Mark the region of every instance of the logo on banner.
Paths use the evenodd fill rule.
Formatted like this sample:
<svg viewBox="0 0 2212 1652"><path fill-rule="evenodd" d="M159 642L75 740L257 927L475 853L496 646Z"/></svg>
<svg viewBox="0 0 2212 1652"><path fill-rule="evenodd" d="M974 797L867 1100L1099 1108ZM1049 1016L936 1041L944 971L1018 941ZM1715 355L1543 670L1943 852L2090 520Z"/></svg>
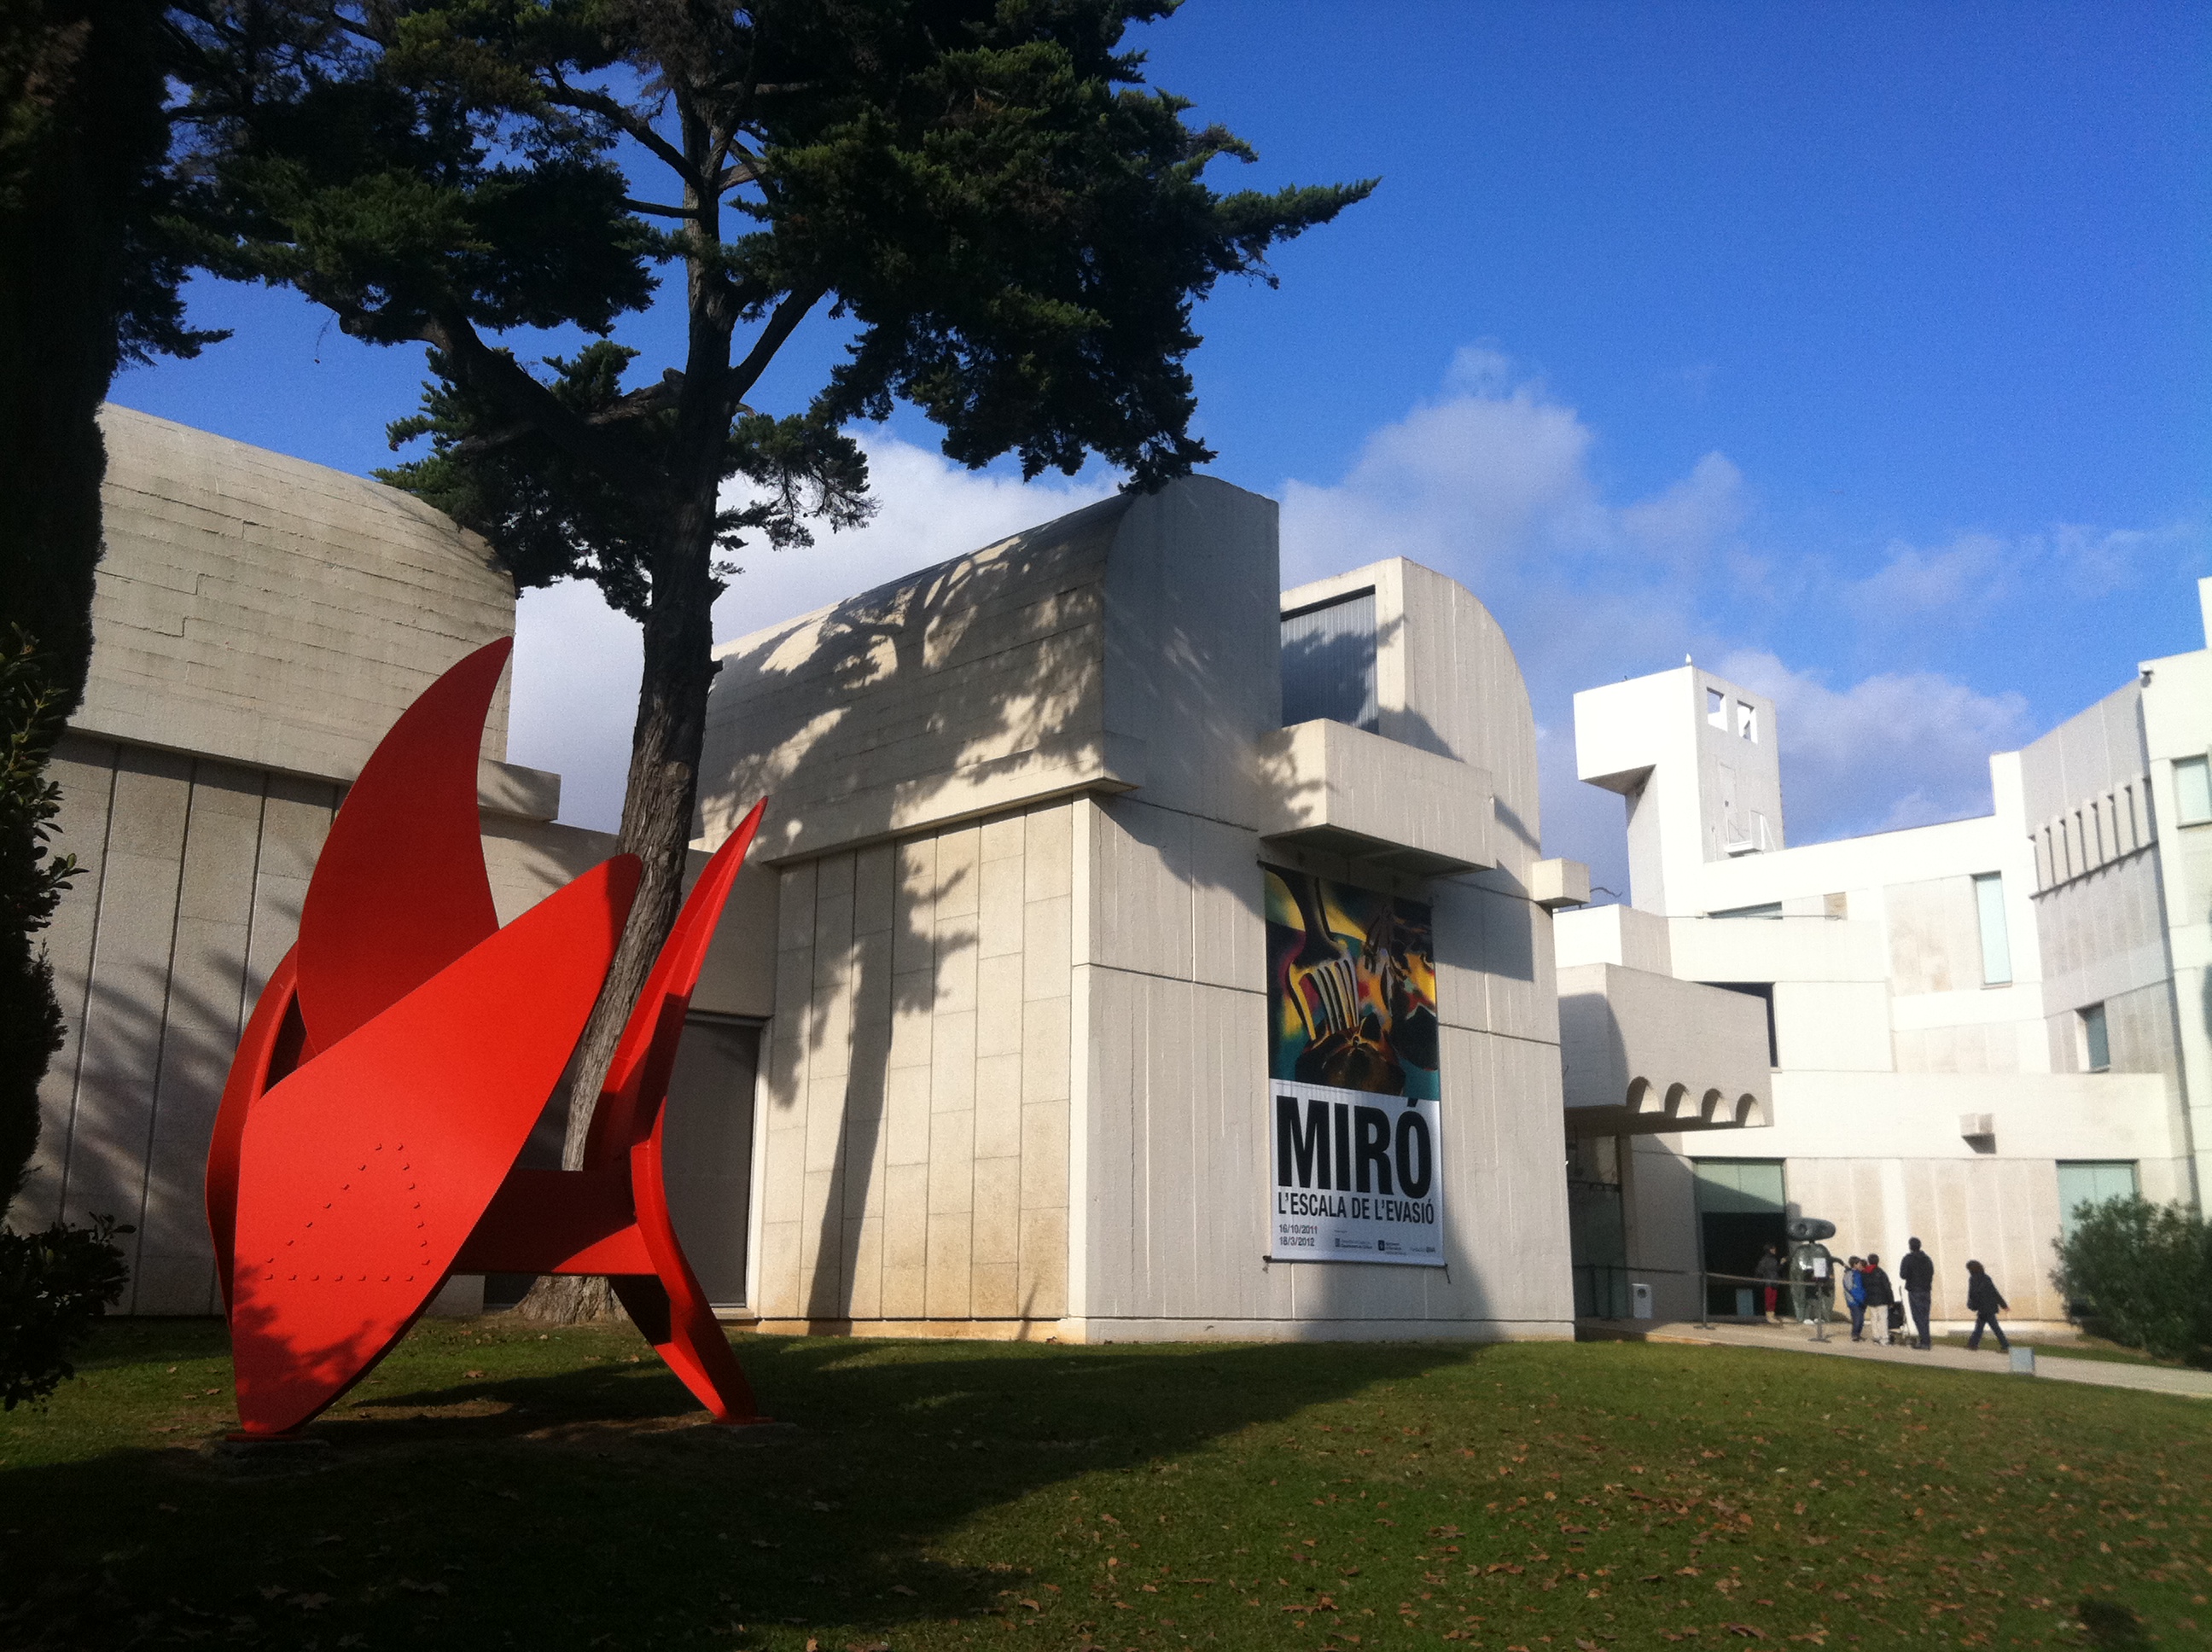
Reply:
<svg viewBox="0 0 2212 1652"><path fill-rule="evenodd" d="M1438 1033L1431 909L1427 906L1284 868L1266 866L1270 1074L1268 1128L1273 1169L1270 1256L1280 1260L1379 1261L1435 1266L1443 1263L1438 1131Z"/></svg>

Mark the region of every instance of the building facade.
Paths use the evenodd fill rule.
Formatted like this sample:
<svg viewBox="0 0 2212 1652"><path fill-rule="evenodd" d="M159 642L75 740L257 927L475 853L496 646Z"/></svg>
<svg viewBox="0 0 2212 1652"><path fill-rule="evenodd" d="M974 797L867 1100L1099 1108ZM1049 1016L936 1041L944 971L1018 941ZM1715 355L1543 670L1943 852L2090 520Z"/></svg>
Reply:
<svg viewBox="0 0 2212 1652"><path fill-rule="evenodd" d="M1393 561L1280 593L1273 503L1212 480L1186 479L1146 498L1121 497L722 649L709 716L702 842L715 843L759 794L772 799L754 859L776 882L777 932L747 972L763 1050L747 1300L769 1327L1097 1339L1178 1337L1568 1336L1571 1331L1548 890L1571 874L1540 859L1533 718L1506 640L1471 593L1423 568ZM1272 1224L1288 1152L1271 1051L1292 884L1318 890L1304 936L1354 993L1372 990L1384 950L1371 931L1347 947L1346 911L1377 903L1426 930L1425 1002L1364 1042L1434 1076L1434 1162L1397 1161L1443 1212L1437 1254L1310 1260ZM1342 1149L1321 1179L1356 1201L1369 1172ZM1413 1107L1405 1084L1370 1109L1381 1130Z"/></svg>
<svg viewBox="0 0 2212 1652"><path fill-rule="evenodd" d="M781 1331L1079 1339L1565 1337L1579 1315L1700 1311L1700 1270L1730 1271L1796 1212L1836 1218L1850 1246L1893 1252L1916 1231L1938 1253L1948 1315L1967 1254L1988 1262L2025 1315L2051 1319L2047 1248L2077 1196L2192 1197L2209 1171L2212 654L2179 655L1992 769L1997 808L1984 819L1791 849L1769 702L1687 667L1577 697L1580 772L1626 797L1632 903L1589 911L1587 871L1542 853L1529 701L1507 638L1473 592L1396 559L1282 592L1272 501L1198 477L1096 506L718 649L696 844L701 863L761 795L771 804L696 993L665 1123L671 1204L700 1278L732 1320ZM61 850L82 867L47 940L70 1033L43 1087L43 1136L14 1224L109 1214L132 1224L128 1313L205 1314L219 1303L199 1193L210 1129L239 1029L295 932L308 874L343 791L402 708L463 654L513 631L514 590L483 542L392 489L115 409L88 694L56 758ZM484 850L504 920L612 852L607 836L556 823L559 777L507 764L503 692L487 726L478 782ZM447 1309L514 1300L526 1279L455 1280ZM551 1102L525 1162L552 1163L562 1124Z"/></svg>
<svg viewBox="0 0 2212 1652"><path fill-rule="evenodd" d="M1620 1235L1606 1254L1579 1259L1650 1280L1667 1317L1699 1310L1698 1272L1743 1272L1790 1215L1836 1220L1838 1246L1893 1258L1917 1235L1937 1257L1936 1315L1964 1319L1965 1260L1983 1260L2024 1318L2058 1321L2065 1309L2049 1282L2052 1246L2081 1203L2134 1190L2154 1200L2198 1201L2212 1169L2212 799L2204 777L2212 737L2212 652L2143 662L2138 678L2020 751L1993 756L1991 815L1796 848L1787 845L1773 705L1694 666L1586 691L1575 700L1579 774L1625 797L1632 902L1565 915L1557 927L1563 995L1574 972L1631 963L1682 981L1711 983L1758 1006L1770 1029L1772 1117L1720 1148L1648 1117L1640 1133L1578 1128L1577 1162L1603 1157ZM1739 1286L1712 1285L1703 1306L1731 1312ZM2212 580L2198 587L2212 628ZM1566 1046L1571 1096L1578 1044Z"/></svg>
<svg viewBox="0 0 2212 1652"><path fill-rule="evenodd" d="M760 793L774 802L696 997L667 1120L671 1200L700 1276L732 1319L780 1328L1077 1339L1189 1336L1566 1336L1571 1333L1551 912L1577 898L1577 868L1540 858L1533 720L1510 647L1481 604L1447 579L1398 562L1281 593L1272 502L1194 479L1102 505L720 650L700 818L702 859ZM343 790L404 706L463 654L512 630L514 592L482 542L391 489L114 409L91 689L55 762L64 804L57 847L82 867L47 941L71 1032L46 1083L40 1157L9 1218L20 1226L106 1213L131 1224L130 1313L209 1313L219 1302L199 1194L210 1127L240 1027L294 934L307 878ZM558 777L506 764L503 695L487 727L479 785L485 850L505 918L611 852L606 837L557 824ZM484 1301L484 1282L458 1279L444 1303L462 1311Z"/></svg>

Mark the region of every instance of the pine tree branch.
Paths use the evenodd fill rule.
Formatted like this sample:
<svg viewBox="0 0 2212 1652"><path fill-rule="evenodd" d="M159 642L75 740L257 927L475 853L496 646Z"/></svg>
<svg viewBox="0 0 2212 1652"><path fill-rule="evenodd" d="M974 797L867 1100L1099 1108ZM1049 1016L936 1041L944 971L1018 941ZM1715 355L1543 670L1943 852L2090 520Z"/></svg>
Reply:
<svg viewBox="0 0 2212 1652"><path fill-rule="evenodd" d="M596 88L574 87L556 72L546 94L548 102L601 116L662 161L694 191L703 193L707 186L685 154L656 132L649 123L617 99Z"/></svg>
<svg viewBox="0 0 2212 1652"><path fill-rule="evenodd" d="M744 360L728 372L724 380L724 392L733 404L743 399L810 310L827 294L828 287L820 284L789 295L776 307L764 330Z"/></svg>
<svg viewBox="0 0 2212 1652"><path fill-rule="evenodd" d="M482 439L487 447L508 445L531 432L543 434L567 456L617 482L634 474L637 453L604 424L569 409L521 367L508 352L489 347L465 319L439 316L425 323L419 336L445 357L459 380L505 409L516 421L512 428ZM665 403L673 396L664 386L640 394L659 394Z"/></svg>

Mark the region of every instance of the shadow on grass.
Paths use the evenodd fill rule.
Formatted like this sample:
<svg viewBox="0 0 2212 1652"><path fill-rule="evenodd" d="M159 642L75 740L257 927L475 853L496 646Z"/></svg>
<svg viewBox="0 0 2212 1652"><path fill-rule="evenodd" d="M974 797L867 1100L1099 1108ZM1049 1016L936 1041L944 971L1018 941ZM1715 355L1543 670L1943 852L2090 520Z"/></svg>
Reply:
<svg viewBox="0 0 2212 1652"><path fill-rule="evenodd" d="M222 1643L345 1646L647 1643L714 1632L755 1645L766 1625L836 1624L881 1633L918 1620L970 1617L990 1608L1027 1557L1057 1564L1071 1549L1070 1521L1098 1520L1132 1474L1175 1475L1176 1459L1235 1443L1241 1430L1483 1353L1434 1345L1054 1346L745 1338L738 1345L769 1414L796 1426L761 1434L713 1428L667 1370L623 1330L514 1333L489 1345L439 1326L421 1328L353 1400L311 1430L330 1449L283 1461L222 1454L202 1382L195 1411L163 1411L166 1367L223 1358L219 1327L114 1327L82 1366L92 1383L50 1427L94 1409L116 1431L74 1460L0 1470L7 1546L21 1562L0 1585L0 1644L106 1647L213 1637ZM988 1514L994 1559L965 1549L962 1534ZM168 1442L149 1448L143 1430L182 1415Z"/></svg>

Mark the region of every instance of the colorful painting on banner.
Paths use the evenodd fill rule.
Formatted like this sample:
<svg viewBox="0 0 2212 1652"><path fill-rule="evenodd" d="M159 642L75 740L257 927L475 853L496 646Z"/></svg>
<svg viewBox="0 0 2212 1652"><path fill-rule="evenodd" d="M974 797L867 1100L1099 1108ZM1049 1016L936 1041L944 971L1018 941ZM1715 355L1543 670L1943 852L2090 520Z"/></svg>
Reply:
<svg viewBox="0 0 2212 1652"><path fill-rule="evenodd" d="M1440 1266L1444 1261L1439 1162L1439 1037L1431 915L1427 905L1285 868L1264 865L1268 969L1269 1121L1273 1175L1270 1256L1274 1260L1358 1261Z"/></svg>

